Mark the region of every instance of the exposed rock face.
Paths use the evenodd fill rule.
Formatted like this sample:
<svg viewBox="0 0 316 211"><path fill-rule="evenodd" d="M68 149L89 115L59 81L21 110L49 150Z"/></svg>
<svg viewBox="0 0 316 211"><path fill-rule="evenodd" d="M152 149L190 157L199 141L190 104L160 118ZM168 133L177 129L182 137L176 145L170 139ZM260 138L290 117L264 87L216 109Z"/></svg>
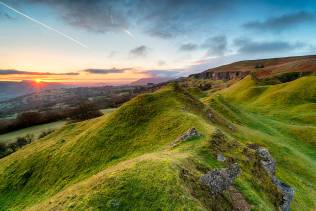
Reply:
<svg viewBox="0 0 316 211"><path fill-rule="evenodd" d="M222 192L227 189L231 186L235 179L240 173L240 169L238 165L237 164L233 164L227 168L221 169L217 169L210 171L204 175L200 178L200 181L203 186L207 187L212 194L217 194Z"/></svg>
<svg viewBox="0 0 316 211"><path fill-rule="evenodd" d="M239 79L243 78L249 74L251 72L249 71L222 71L224 72L218 71L206 71L204 72L190 75L189 77L192 77L198 79L206 79L221 80L225 80Z"/></svg>
<svg viewBox="0 0 316 211"><path fill-rule="evenodd" d="M193 137L200 136L200 135L196 129L194 128L190 128L189 130L178 138L177 141L184 141L188 139Z"/></svg>
<svg viewBox="0 0 316 211"><path fill-rule="evenodd" d="M276 165L274 160L267 149L261 147L256 150L256 154L260 157L261 166L262 165L269 175L273 176L275 173L275 169Z"/></svg>
<svg viewBox="0 0 316 211"><path fill-rule="evenodd" d="M282 192L282 200L280 206L280 210L285 211L289 211L290 209L290 204L293 199L294 195L294 190L288 185L279 180L275 177L273 177L273 181L275 185L276 183L277 188Z"/></svg>
<svg viewBox="0 0 316 211"><path fill-rule="evenodd" d="M195 129L197 128L190 128L190 129L175 140L172 144L172 146L176 146L179 142L182 142L187 140L193 137L197 137L200 136L199 132Z"/></svg>
<svg viewBox="0 0 316 211"><path fill-rule="evenodd" d="M290 209L290 204L294 196L294 190L288 185L276 178L275 173L276 164L273 158L267 149L260 147L256 150L256 154L259 156L261 164L266 171L271 177L273 183L277 186L278 190L282 193L282 200L280 203L280 210L285 211L289 211Z"/></svg>

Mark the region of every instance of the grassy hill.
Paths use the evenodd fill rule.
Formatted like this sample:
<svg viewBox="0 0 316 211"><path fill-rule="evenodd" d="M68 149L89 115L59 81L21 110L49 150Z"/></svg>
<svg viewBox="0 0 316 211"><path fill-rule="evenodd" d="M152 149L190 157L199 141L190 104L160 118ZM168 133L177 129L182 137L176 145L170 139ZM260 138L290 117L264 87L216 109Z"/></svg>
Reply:
<svg viewBox="0 0 316 211"><path fill-rule="evenodd" d="M292 205L292 210L310 210L316 208L316 159L315 122L310 119L315 117L315 77L309 76L285 84L269 86L263 90L249 77L222 91L217 92L187 91L176 84L170 84L153 93L141 95L126 103L118 109L102 117L75 124L70 124L44 138L39 140L0 160L0 210L85 210L89 209L116 210L231 210L239 206L238 202L243 201L256 210L277 210L280 197L265 175L256 166L258 165L248 144L259 144L268 148L277 162L277 176L295 189L295 196ZM242 172L236 181L233 188L215 196L209 195L199 184L199 177L209 170L227 166L229 161L236 162L240 165ZM212 134L219 128L226 138L227 144L220 146L228 162L220 162L216 160L215 148L211 146ZM188 140L173 147L173 141L193 126L203 135ZM286 115L286 109L295 116ZM277 100L263 102L274 97ZM210 111L214 118L209 118ZM306 91L307 82L310 86ZM268 107L261 106L269 103Z"/></svg>
<svg viewBox="0 0 316 211"><path fill-rule="evenodd" d="M316 76L303 77L290 83L284 83L272 86L267 85L265 86L258 86L255 81L249 76L241 82L235 84L228 89L222 91L227 98L235 101L242 104L246 104L254 108L256 107L263 110L265 109L261 107L266 107L265 111L272 108L291 107L299 106L303 105L316 103L316 86L315 82Z"/></svg>
<svg viewBox="0 0 316 211"><path fill-rule="evenodd" d="M165 149L179 135L194 125L206 133L207 129L202 124L203 120L199 117L192 99L181 92L176 92L174 87L168 87L153 94L141 95L107 116L81 123L68 125L61 130L5 158L0 160L0 188L1 192L0 203L4 208L14 207L19 208L27 207L46 199L69 186L77 182L90 177L103 170L114 166L125 160L134 158L143 154Z"/></svg>
<svg viewBox="0 0 316 211"><path fill-rule="evenodd" d="M195 74L193 75L201 76L207 73L217 73L240 72L255 72L258 78L265 78L286 73L293 72L316 72L316 55L311 55L309 56L301 56L278 58L274 58L254 60L248 60L236 62L229 64L209 69L201 73Z"/></svg>
<svg viewBox="0 0 316 211"><path fill-rule="evenodd" d="M251 141L258 143L268 148L277 161L278 169L277 173L281 179L288 182L295 190L294 202L292 206L292 210L311 210L316 207L315 200L316 170L316 97L316 76L303 77L291 82L277 85L263 86L257 85L255 80L249 76L230 87L203 99L206 104L208 104L237 125L239 131L234 135L241 141L247 143Z"/></svg>

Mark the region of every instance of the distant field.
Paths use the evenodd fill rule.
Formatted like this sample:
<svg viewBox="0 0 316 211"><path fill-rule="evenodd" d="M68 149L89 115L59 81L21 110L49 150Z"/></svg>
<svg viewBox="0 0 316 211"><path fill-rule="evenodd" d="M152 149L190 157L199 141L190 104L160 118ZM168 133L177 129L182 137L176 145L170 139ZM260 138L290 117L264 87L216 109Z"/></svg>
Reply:
<svg viewBox="0 0 316 211"><path fill-rule="evenodd" d="M66 121L59 121L55 122L39 125L27 128L0 135L0 143L8 142L13 141L18 137L26 136L28 134L33 134L35 138L37 138L41 132L50 129L56 129L60 128L66 124Z"/></svg>
<svg viewBox="0 0 316 211"><path fill-rule="evenodd" d="M66 124L66 121L58 121L50 123L35 126L26 128L19 130L15 131L0 135L0 143L15 141L17 137L22 137L27 135L28 134L33 134L35 138L37 138L41 132L51 129L58 129L62 127ZM117 109L115 108L111 108L109 109L105 109L99 110L104 114L108 114Z"/></svg>
<svg viewBox="0 0 316 211"><path fill-rule="evenodd" d="M99 110L104 114L107 114L117 109L118 108L110 108L108 109L103 109Z"/></svg>

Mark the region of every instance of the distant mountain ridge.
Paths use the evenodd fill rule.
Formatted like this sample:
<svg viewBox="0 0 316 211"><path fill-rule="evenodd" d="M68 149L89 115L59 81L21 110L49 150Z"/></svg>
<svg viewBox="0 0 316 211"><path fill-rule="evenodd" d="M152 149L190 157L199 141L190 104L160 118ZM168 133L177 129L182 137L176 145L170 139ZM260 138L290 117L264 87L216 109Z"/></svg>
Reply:
<svg viewBox="0 0 316 211"><path fill-rule="evenodd" d="M60 83L44 82L37 83L33 81L29 81L25 80L26 81L16 82L12 82L6 81L0 82L0 91L1 89L0 96L0 101L2 101L10 99L28 94L45 90L55 89L62 88L66 87L66 85Z"/></svg>
<svg viewBox="0 0 316 211"><path fill-rule="evenodd" d="M157 84L169 81L173 79L174 78L164 77L152 77L148 78L142 78L131 83L131 85L146 85L151 83L153 84Z"/></svg>

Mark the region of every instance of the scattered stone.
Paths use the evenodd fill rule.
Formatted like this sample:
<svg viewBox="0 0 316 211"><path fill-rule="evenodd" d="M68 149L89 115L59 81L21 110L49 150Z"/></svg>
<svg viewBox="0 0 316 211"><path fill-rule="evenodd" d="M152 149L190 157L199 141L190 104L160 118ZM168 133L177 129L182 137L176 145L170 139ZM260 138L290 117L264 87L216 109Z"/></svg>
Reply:
<svg viewBox="0 0 316 211"><path fill-rule="evenodd" d="M225 155L224 157L223 153L219 153L218 155L217 153L217 160L223 162L226 160Z"/></svg>
<svg viewBox="0 0 316 211"><path fill-rule="evenodd" d="M233 183L236 177L240 174L240 169L237 163L231 165L227 168L219 169L217 169L210 171L204 175L200 178L200 181L203 186L207 187L212 194L217 194L222 192L228 189Z"/></svg>
<svg viewBox="0 0 316 211"><path fill-rule="evenodd" d="M256 154L260 157L260 162L263 167L266 171L271 177L272 181L276 186L278 189L282 194L282 199L280 203L280 210L285 211L289 211L290 209L290 204L293 199L294 195L294 190L288 185L276 178L275 173L276 164L273 158L267 149L263 148L264 147L260 147L256 150Z"/></svg>
<svg viewBox="0 0 316 211"><path fill-rule="evenodd" d="M199 132L195 129L197 128L190 128L190 129L175 140L172 144L172 146L176 146L179 142L183 142L193 137L197 137L200 136Z"/></svg>
<svg viewBox="0 0 316 211"><path fill-rule="evenodd" d="M273 176L274 174L275 176L275 167L276 165L274 160L269 152L266 148L260 147L256 150L256 154L260 157L260 161L262 165L269 175Z"/></svg>

